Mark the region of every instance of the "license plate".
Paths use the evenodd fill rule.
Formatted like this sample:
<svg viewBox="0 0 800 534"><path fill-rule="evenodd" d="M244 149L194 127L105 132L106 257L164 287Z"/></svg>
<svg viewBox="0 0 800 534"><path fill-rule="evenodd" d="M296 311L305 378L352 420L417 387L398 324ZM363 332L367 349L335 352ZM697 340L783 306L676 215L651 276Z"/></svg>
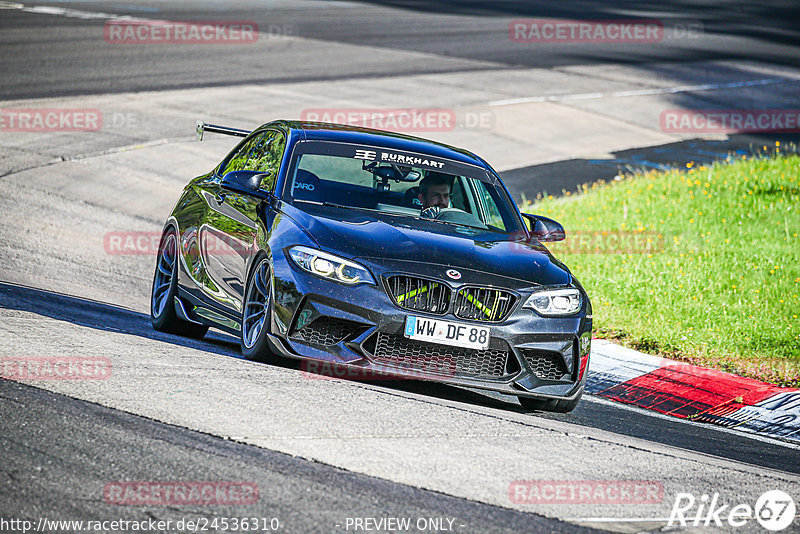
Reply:
<svg viewBox="0 0 800 534"><path fill-rule="evenodd" d="M489 348L490 328L486 327L462 324L422 317L407 316L404 333L405 337L421 341L481 350Z"/></svg>

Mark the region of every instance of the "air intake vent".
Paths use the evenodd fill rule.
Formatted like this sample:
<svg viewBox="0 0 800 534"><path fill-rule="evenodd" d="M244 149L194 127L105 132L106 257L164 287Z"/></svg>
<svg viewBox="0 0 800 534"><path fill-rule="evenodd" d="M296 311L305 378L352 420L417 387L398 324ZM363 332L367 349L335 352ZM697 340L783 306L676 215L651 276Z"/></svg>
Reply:
<svg viewBox="0 0 800 534"><path fill-rule="evenodd" d="M506 291L496 289L473 287L461 288L457 293L454 306L454 314L460 318L488 322L498 322L504 320L511 311L516 300L514 295Z"/></svg>
<svg viewBox="0 0 800 534"><path fill-rule="evenodd" d="M453 347L407 339L401 335L386 334L381 332L377 336L373 359L378 362L432 373L491 378L504 376L509 352L505 350L496 349L478 350Z"/></svg>
<svg viewBox="0 0 800 534"><path fill-rule="evenodd" d="M442 283L422 278L400 275L387 278L387 291L397 305L406 309L436 314L443 314L447 312L451 296L451 289Z"/></svg>
<svg viewBox="0 0 800 534"><path fill-rule="evenodd" d="M358 323L331 317L321 316L299 329L295 329L290 337L296 339L311 343L328 346L336 344L346 339L354 336L364 331L366 327Z"/></svg>
<svg viewBox="0 0 800 534"><path fill-rule="evenodd" d="M563 378L567 371L563 361L558 355L550 352L532 350L530 349L521 349L523 356L528 367L538 378L548 380L559 380Z"/></svg>

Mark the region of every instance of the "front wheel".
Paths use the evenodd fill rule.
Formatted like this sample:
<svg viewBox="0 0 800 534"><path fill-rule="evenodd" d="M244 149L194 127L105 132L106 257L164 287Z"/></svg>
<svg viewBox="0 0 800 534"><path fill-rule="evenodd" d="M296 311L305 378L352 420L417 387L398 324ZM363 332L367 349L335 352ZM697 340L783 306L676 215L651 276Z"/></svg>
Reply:
<svg viewBox="0 0 800 534"><path fill-rule="evenodd" d="M154 328L159 331L196 338L202 338L208 330L208 326L183 321L176 315L174 302L177 291L178 247L177 232L170 226L161 237L151 293L151 304L150 308L151 322Z"/></svg>
<svg viewBox="0 0 800 534"><path fill-rule="evenodd" d="M274 357L269 347L268 337L271 321L271 308L272 280L270 263L267 257L262 257L257 261L247 284L243 307L240 342L242 354L246 359L265 362L270 360Z"/></svg>
<svg viewBox="0 0 800 534"><path fill-rule="evenodd" d="M577 397L571 400L561 399L540 399L525 397L518 397L521 406L528 411L544 411L560 413L565 413L570 412L576 407L582 396L583 390Z"/></svg>

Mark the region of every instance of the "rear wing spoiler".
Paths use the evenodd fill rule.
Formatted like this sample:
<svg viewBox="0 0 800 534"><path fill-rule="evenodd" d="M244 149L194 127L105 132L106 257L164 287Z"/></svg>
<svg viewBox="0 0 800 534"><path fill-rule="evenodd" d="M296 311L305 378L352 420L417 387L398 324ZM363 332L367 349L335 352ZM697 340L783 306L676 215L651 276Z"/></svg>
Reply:
<svg viewBox="0 0 800 534"><path fill-rule="evenodd" d="M196 124L196 132L198 140L202 140L204 132L211 132L240 137L245 137L252 132L246 130L217 125L207 124L200 120L198 120Z"/></svg>

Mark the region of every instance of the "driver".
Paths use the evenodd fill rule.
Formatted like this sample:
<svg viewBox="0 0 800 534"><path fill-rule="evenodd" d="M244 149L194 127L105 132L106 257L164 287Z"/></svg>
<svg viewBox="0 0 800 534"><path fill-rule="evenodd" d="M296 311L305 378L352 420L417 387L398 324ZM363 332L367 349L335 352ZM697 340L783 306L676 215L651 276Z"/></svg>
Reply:
<svg viewBox="0 0 800 534"><path fill-rule="evenodd" d="M433 171L429 171L424 178L420 181L418 199L422 203L421 216L426 217L434 217L442 209L448 208L450 204L451 184L452 180L450 175Z"/></svg>

